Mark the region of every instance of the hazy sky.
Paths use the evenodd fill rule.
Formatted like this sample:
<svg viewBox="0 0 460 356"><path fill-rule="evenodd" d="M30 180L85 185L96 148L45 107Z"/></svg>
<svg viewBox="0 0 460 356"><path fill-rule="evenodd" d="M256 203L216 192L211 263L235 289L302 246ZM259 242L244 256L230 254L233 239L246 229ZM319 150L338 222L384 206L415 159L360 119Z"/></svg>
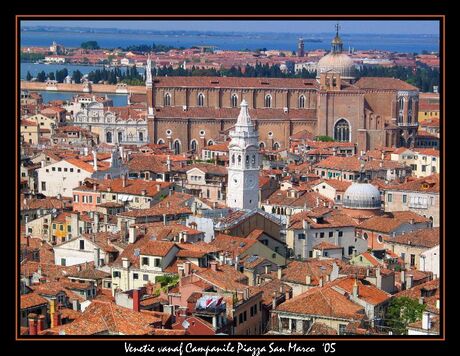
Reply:
<svg viewBox="0 0 460 356"><path fill-rule="evenodd" d="M171 21L167 20L161 21L157 20L145 21L98 21L22 21L20 25L27 26L42 25L49 26L61 26L103 28L136 29L165 30L219 31L252 32L306 32L313 33L334 31L334 26L337 21L265 21L261 20L257 21L250 20L246 21L235 21L231 20L223 21ZM341 33L368 33L391 34L430 34L439 35L439 21L406 20L400 21L340 21L341 29Z"/></svg>

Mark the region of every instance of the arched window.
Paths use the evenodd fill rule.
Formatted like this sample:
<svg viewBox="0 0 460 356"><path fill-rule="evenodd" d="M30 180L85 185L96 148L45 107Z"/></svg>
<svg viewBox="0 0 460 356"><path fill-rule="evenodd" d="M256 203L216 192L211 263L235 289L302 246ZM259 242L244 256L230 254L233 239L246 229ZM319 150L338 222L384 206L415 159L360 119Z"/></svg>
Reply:
<svg viewBox="0 0 460 356"><path fill-rule="evenodd" d="M256 156L254 153L252 156L252 162L251 160L252 167L255 167L256 165Z"/></svg>
<svg viewBox="0 0 460 356"><path fill-rule="evenodd" d="M343 142L349 142L350 140L350 129L349 125L347 121L343 119L340 119L336 124L334 130L334 138L336 141Z"/></svg>
<svg viewBox="0 0 460 356"><path fill-rule="evenodd" d="M363 236L365 240L368 240L368 234L366 233L365 232Z"/></svg>
<svg viewBox="0 0 460 356"><path fill-rule="evenodd" d="M238 155L238 164L240 167L241 163L241 155Z"/></svg>
<svg viewBox="0 0 460 356"><path fill-rule="evenodd" d="M202 107L204 106L204 95L201 93L199 93L197 97L197 106Z"/></svg>
<svg viewBox="0 0 460 356"><path fill-rule="evenodd" d="M235 154L232 154L232 158L231 161L232 159L232 164L235 164Z"/></svg>
<svg viewBox="0 0 460 356"><path fill-rule="evenodd" d="M196 152L197 148L197 142L196 140L192 140L191 143L191 150L194 154Z"/></svg>
<svg viewBox="0 0 460 356"><path fill-rule="evenodd" d="M398 101L398 123L401 123L403 120L404 101L404 100L403 96L402 98L401 96Z"/></svg>
<svg viewBox="0 0 460 356"><path fill-rule="evenodd" d="M112 134L111 132L107 132L106 135L106 142L108 143L112 143Z"/></svg>
<svg viewBox="0 0 460 356"><path fill-rule="evenodd" d="M157 144L164 144L164 140L162 139L158 139Z"/></svg>
<svg viewBox="0 0 460 356"><path fill-rule="evenodd" d="M144 136L143 132L139 132L139 141L142 141L140 142L144 141Z"/></svg>
<svg viewBox="0 0 460 356"><path fill-rule="evenodd" d="M261 149L265 149L265 143L264 142L260 142L259 144L259 148Z"/></svg>
<svg viewBox="0 0 460 356"><path fill-rule="evenodd" d="M271 108L272 106L272 98L270 94L267 94L265 97L264 104L265 108Z"/></svg>
<svg viewBox="0 0 460 356"><path fill-rule="evenodd" d="M238 105L238 96L236 94L232 94L231 99L231 107L236 108Z"/></svg>
<svg viewBox="0 0 460 356"><path fill-rule="evenodd" d="M273 150L278 150L280 147L279 143L277 142L276 141L273 145Z"/></svg>
<svg viewBox="0 0 460 356"><path fill-rule="evenodd" d="M181 145L179 140L175 140L173 145L175 154L179 154L181 151Z"/></svg>
<svg viewBox="0 0 460 356"><path fill-rule="evenodd" d="M170 93L166 93L164 96L164 106L171 106L171 97Z"/></svg>
<svg viewBox="0 0 460 356"><path fill-rule="evenodd" d="M305 108L305 96L303 95L302 94L299 98L299 100L298 107L301 108Z"/></svg>
<svg viewBox="0 0 460 356"><path fill-rule="evenodd" d="M119 131L121 132L118 132L118 141L119 143L123 141L123 132Z"/></svg>
<svg viewBox="0 0 460 356"><path fill-rule="evenodd" d="M408 103L408 115L407 119L408 123L411 123L412 121L412 105L413 101L412 98L409 98Z"/></svg>
<svg viewBox="0 0 460 356"><path fill-rule="evenodd" d="M211 140L209 140L207 144L209 146L211 146L215 143Z"/></svg>
<svg viewBox="0 0 460 356"><path fill-rule="evenodd" d="M246 155L246 159L245 164L246 162L246 168L249 168L249 155Z"/></svg>

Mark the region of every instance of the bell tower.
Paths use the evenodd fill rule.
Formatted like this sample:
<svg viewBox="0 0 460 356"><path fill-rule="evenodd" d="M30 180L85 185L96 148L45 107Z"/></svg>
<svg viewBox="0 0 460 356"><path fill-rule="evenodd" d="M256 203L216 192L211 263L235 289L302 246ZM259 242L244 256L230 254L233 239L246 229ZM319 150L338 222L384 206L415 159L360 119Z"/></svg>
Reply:
<svg viewBox="0 0 460 356"><path fill-rule="evenodd" d="M230 131L231 141L229 145L228 189L227 190L227 206L232 208L247 209L251 210L258 207L259 193L259 160L258 133L255 129L254 125L250 119L247 102L243 100L240 105L241 109L234 130Z"/></svg>

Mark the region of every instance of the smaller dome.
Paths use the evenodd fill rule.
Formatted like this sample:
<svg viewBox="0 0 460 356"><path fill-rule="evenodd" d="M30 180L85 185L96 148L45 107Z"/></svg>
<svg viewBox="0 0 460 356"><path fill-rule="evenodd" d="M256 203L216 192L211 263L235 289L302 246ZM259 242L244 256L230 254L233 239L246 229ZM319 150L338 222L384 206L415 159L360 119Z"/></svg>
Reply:
<svg viewBox="0 0 460 356"><path fill-rule="evenodd" d="M353 183L345 192L343 198L343 207L353 209L381 209L381 196L379 191L376 187L371 184L367 183Z"/></svg>

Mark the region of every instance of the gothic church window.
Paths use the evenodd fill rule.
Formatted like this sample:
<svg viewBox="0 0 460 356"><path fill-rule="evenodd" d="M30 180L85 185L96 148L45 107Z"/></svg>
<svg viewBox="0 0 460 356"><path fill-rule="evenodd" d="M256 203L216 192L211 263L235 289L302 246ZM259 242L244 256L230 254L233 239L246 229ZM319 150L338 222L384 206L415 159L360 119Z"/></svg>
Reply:
<svg viewBox="0 0 460 356"><path fill-rule="evenodd" d="M176 140L173 145L175 154L179 154L181 150L180 143L178 140Z"/></svg>
<svg viewBox="0 0 460 356"><path fill-rule="evenodd" d="M298 107L301 108L305 108L305 96L301 95L299 98L299 102Z"/></svg>
<svg viewBox="0 0 460 356"><path fill-rule="evenodd" d="M108 143L112 143L112 134L111 132L107 132L106 135L106 142Z"/></svg>
<svg viewBox="0 0 460 356"><path fill-rule="evenodd" d="M199 93L197 99L197 106L202 107L204 106L204 95L201 93Z"/></svg>
<svg viewBox="0 0 460 356"><path fill-rule="evenodd" d="M231 107L236 108L238 105L238 98L236 94L232 94L231 99Z"/></svg>
<svg viewBox="0 0 460 356"><path fill-rule="evenodd" d="M264 104L265 108L271 108L272 106L272 99L271 94L270 96L269 94L265 96L265 99Z"/></svg>
<svg viewBox="0 0 460 356"><path fill-rule="evenodd" d="M350 140L350 130L349 125L347 121L343 119L340 119L336 124L334 130L334 140L341 142L349 142Z"/></svg>
<svg viewBox="0 0 460 356"><path fill-rule="evenodd" d="M166 93L164 97L164 106L171 106L171 97L170 93Z"/></svg>

